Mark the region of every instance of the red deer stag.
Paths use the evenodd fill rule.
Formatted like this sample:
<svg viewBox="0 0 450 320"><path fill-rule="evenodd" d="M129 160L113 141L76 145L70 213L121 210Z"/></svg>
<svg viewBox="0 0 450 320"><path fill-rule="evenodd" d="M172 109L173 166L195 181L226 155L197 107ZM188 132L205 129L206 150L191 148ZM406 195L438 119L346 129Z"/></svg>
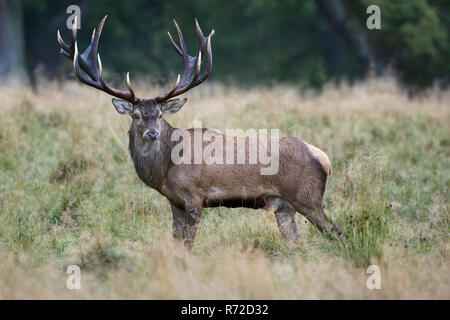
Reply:
<svg viewBox="0 0 450 320"><path fill-rule="evenodd" d="M144 183L157 191L169 200L173 215L173 238L183 242L191 250L203 208L220 206L233 207L266 208L274 210L279 229L284 239L289 242L295 242L299 239L295 218L296 211L305 216L312 224L332 238L334 232L339 236L340 232L338 226L331 221L324 211L323 196L328 178L331 173L331 165L328 157L323 151L295 137L283 137L275 141L271 137L266 145L272 149L276 142L278 149L278 171L271 175L263 175L260 170L264 165L260 163L247 164L197 163L175 163L170 156L177 142L171 138L176 130L180 130L194 140L195 132L208 133L208 129L176 129L163 119L163 115L172 114L180 110L188 99L170 99L185 92L207 80L212 68L211 38L214 34L214 29L205 37L196 19L196 30L199 41L199 53L195 56L190 56L181 31L174 19L179 41L179 46L169 33L170 40L175 50L182 58L184 69L172 89L151 99L139 99L133 91L128 72L126 81L128 92L115 89L105 82L102 73L102 66L98 50L99 40L106 17L93 32L90 45L81 55L78 51L77 42L77 28L72 28L72 45L67 45L62 39L58 29L57 38L61 48L60 53L73 61L74 73L81 82L114 96L112 103L119 114L130 115L132 119L129 131L129 149L137 174ZM248 137L231 137L232 143L256 141L257 147L261 147L260 139L252 140ZM235 158L241 156L237 152L224 148L222 153ZM204 72L200 74L202 56L206 58L206 66ZM230 137L216 133L216 139L225 139ZM249 157L250 147L246 145L243 152ZM202 151L208 144L202 141L200 145Z"/></svg>

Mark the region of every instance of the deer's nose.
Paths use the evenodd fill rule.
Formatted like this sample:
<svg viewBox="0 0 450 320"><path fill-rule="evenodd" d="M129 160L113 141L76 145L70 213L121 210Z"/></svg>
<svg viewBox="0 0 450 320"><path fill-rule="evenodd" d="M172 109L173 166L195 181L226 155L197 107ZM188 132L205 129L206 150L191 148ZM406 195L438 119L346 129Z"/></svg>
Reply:
<svg viewBox="0 0 450 320"><path fill-rule="evenodd" d="M149 129L144 132L143 138L147 140L154 140L159 136L159 132L158 131L153 129Z"/></svg>

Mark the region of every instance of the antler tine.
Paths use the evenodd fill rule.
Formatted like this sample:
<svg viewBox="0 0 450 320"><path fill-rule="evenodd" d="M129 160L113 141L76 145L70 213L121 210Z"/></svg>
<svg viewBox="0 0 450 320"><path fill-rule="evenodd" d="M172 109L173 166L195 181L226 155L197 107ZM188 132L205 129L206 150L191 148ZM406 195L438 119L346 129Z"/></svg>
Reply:
<svg viewBox="0 0 450 320"><path fill-rule="evenodd" d="M98 45L104 24L108 16L106 14L105 17L102 19L97 28L92 39L90 47L91 47L91 56L93 60L93 66L92 66L94 70L98 70L98 62L96 58L98 55Z"/></svg>
<svg viewBox="0 0 450 320"><path fill-rule="evenodd" d="M202 38L206 38L205 37L199 24L197 18L195 18L196 28L198 34L201 35ZM212 37L215 33L215 30L213 29L208 36L208 37Z"/></svg>
<svg viewBox="0 0 450 320"><path fill-rule="evenodd" d="M59 28L57 31L57 40L61 47L60 52L61 53L71 58L70 55L70 46L65 43L60 34Z"/></svg>
<svg viewBox="0 0 450 320"><path fill-rule="evenodd" d="M177 44L176 44L171 35L169 31L168 34L168 35L172 44L174 48L180 56L183 56L183 54L181 50Z"/></svg>
<svg viewBox="0 0 450 320"><path fill-rule="evenodd" d="M198 54L197 62L194 75L192 79L191 83L194 83L197 79L199 75L202 61L202 54L200 50Z"/></svg>
<svg viewBox="0 0 450 320"><path fill-rule="evenodd" d="M198 80L199 84L206 80L209 76L209 75L212 70L212 58L211 39L212 35L214 35L214 30L213 30L208 37L206 48L207 61L205 71L199 78Z"/></svg>
<svg viewBox="0 0 450 320"><path fill-rule="evenodd" d="M204 35L200 26L198 22L197 18L195 18L196 30L198 35L203 38L204 36Z"/></svg>
<svg viewBox="0 0 450 320"><path fill-rule="evenodd" d="M184 62L186 62L188 59L188 52L186 44L184 40L184 38L180 28L179 27L175 19L173 19L174 24L177 31L178 36L181 48L182 56Z"/></svg>
<svg viewBox="0 0 450 320"><path fill-rule="evenodd" d="M208 77L212 69L212 58L211 39L214 34L215 34L215 30L213 29L207 37L205 37L199 24L197 19L195 19L196 25L197 34L199 39L200 45L200 51L207 57L207 61L205 71L200 77L198 80L199 82L197 85L206 80ZM206 43L205 45L205 41L206 39Z"/></svg>
<svg viewBox="0 0 450 320"><path fill-rule="evenodd" d="M77 39L76 18L75 18L72 30L72 42L70 46L65 43L60 34L59 29L57 33L57 40L61 47L60 53L73 61L73 66L75 75L81 82L110 94L119 98L127 100L133 103L140 101L141 99L136 97L129 78L129 73L127 73L127 85L129 92L123 92L112 87L105 82L103 78L103 70L98 52L98 45L102 30L107 17L106 15L101 21L98 27L93 31L90 44L86 50L81 54L79 54L77 43Z"/></svg>
<svg viewBox="0 0 450 320"><path fill-rule="evenodd" d="M176 91L178 86L180 82L180 74L178 74L177 80L175 84L172 88L172 89L165 93L161 94L154 99L157 101L164 101L169 99L174 96L174 92Z"/></svg>
<svg viewBox="0 0 450 320"><path fill-rule="evenodd" d="M130 81L129 72L127 72L126 79L127 86L131 96L134 101L136 101L137 100L133 89Z"/></svg>

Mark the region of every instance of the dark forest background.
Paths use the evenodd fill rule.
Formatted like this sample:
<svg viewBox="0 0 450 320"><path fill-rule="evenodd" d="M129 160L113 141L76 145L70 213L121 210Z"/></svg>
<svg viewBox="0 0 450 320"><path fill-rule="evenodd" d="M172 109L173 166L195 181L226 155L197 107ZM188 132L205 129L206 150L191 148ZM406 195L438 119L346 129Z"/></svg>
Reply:
<svg viewBox="0 0 450 320"><path fill-rule="evenodd" d="M449 84L450 64L450 1L446 0L350 0L282 1L260 0L256 1L242 0L227 1L221 0L184 0L164 1L156 0L100 1L0 0L0 78L4 80L13 75L20 75L33 81L36 74L54 77L70 75L70 61L59 55L59 48L56 38L56 30L60 29L65 42L70 42L70 33L66 26L66 8L73 3L81 7L81 29L79 33L79 49L84 50L88 44L92 30L107 13L108 19L104 27L99 49L104 66L110 77L114 74L123 76L124 72L130 71L133 77L146 77L163 82L181 70L181 61L171 46L166 32L176 33L172 23L174 17L182 29L191 54L195 54L198 49L194 20L196 16L206 34L213 28L216 32L212 42L214 61L212 79L246 85L280 82L293 82L309 87L320 88L325 82L342 80L353 81L363 77L372 71L377 74L393 73L411 88L424 88L436 83L445 86ZM368 30L366 26L367 6L375 4L381 8L381 30Z"/></svg>

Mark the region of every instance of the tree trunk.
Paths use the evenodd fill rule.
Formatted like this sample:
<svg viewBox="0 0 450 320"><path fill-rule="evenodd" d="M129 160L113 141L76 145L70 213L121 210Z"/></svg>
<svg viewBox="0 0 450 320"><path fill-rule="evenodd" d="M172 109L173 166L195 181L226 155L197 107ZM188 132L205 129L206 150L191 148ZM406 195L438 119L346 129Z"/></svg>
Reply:
<svg viewBox="0 0 450 320"><path fill-rule="evenodd" d="M375 58L373 52L370 48L366 38L362 31L354 30L347 21L347 18L345 13L345 9L339 0L316 0L316 4L327 19L330 24L334 29L349 45L353 47L358 56L365 65L369 68L374 68L379 74L379 67Z"/></svg>
<svg viewBox="0 0 450 320"><path fill-rule="evenodd" d="M11 80L26 81L27 77L25 63L24 34L22 16L22 8L20 0L0 0L0 82L10 82Z"/></svg>

